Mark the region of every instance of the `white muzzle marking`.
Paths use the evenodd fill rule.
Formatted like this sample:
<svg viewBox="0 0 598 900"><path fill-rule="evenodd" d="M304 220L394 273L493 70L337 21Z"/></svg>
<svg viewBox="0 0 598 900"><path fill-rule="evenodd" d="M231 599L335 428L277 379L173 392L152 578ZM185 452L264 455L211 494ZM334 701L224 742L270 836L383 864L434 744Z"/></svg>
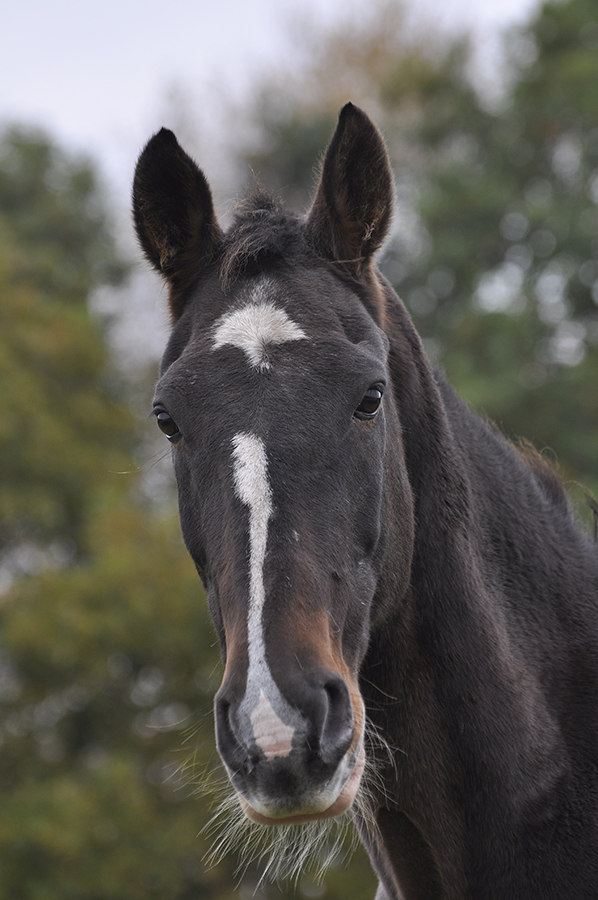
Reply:
<svg viewBox="0 0 598 900"><path fill-rule="evenodd" d="M294 733L294 728L286 725L277 714L264 692L260 691L259 699L250 716L256 744L260 747L268 759L275 757L284 757L290 754L292 747L292 740Z"/></svg>

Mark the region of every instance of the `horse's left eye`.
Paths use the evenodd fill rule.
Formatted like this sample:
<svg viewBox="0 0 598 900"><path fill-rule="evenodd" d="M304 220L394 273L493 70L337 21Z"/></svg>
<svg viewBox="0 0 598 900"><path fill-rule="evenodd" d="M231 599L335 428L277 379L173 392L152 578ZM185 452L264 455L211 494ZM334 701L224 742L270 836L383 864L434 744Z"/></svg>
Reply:
<svg viewBox="0 0 598 900"><path fill-rule="evenodd" d="M170 442L177 443L182 436L176 424L170 415L165 411L159 411L155 414L159 429L163 432Z"/></svg>
<svg viewBox="0 0 598 900"><path fill-rule="evenodd" d="M363 397L361 402L354 412L354 416L360 419L371 419L377 414L382 398L383 392L381 386L374 386L367 390Z"/></svg>

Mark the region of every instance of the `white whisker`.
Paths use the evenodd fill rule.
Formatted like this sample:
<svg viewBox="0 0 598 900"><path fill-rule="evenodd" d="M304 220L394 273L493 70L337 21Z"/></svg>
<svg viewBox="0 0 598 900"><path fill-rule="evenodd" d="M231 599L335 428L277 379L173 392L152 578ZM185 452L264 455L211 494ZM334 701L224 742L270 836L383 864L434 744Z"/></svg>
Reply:
<svg viewBox="0 0 598 900"><path fill-rule="evenodd" d="M231 788L227 796L219 802L212 817L203 830L204 835L215 838L204 860L208 866L213 866L229 854L234 854L237 859L235 875L241 877L251 865L258 865L261 871L258 887L265 881L297 880L304 872L309 871L316 881L320 881L334 860L348 856L353 852L358 840L350 814L339 817L298 825L265 826L257 824L247 819L240 806L235 792ZM347 843L347 839L350 834L353 838Z"/></svg>
<svg viewBox="0 0 598 900"><path fill-rule="evenodd" d="M396 772L396 755L404 752L388 743L369 720L366 729L366 764L363 778L353 808L342 816L299 825L263 826L250 821L241 810L236 793L222 770L204 772L199 779L195 776L196 792L218 797L212 817L201 831L212 843L205 857L206 866L214 866L229 854L236 857L235 876L241 878L250 867L257 866L260 872L256 890L266 881L276 882L290 880L296 882L300 875L308 871L317 882L322 880L327 870L335 860L349 858L359 843L356 822L374 839L379 839L375 811L378 805L387 798L383 769L390 764ZM194 762L192 756L186 765L186 771L193 772Z"/></svg>

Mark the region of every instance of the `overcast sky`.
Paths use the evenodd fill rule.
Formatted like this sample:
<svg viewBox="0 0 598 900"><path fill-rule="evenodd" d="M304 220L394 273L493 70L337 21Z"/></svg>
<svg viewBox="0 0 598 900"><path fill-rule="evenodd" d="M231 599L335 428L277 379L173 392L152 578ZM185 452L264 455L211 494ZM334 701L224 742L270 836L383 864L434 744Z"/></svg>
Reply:
<svg viewBox="0 0 598 900"><path fill-rule="evenodd" d="M78 0L21 0L4 5L2 16L2 49L0 60L0 122L13 121L42 125L67 146L93 153L118 191L127 183L136 154L151 132L164 123L168 92L176 89L200 104L219 92L237 97L250 90L262 66L286 65L293 52L293 37L298 16L311 22L310 28L319 29L332 25L340 15L358 20L372 7L372 0L244 0L105 0L101 3ZM526 19L538 0L405 0L420 16L432 15L433 22L449 29L472 28L483 46L498 27Z"/></svg>

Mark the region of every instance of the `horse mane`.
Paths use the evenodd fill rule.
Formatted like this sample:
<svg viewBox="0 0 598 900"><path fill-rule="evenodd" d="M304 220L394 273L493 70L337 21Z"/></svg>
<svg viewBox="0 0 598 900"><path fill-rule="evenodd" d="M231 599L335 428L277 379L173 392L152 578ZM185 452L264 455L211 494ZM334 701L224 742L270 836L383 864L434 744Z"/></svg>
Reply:
<svg viewBox="0 0 598 900"><path fill-rule="evenodd" d="M513 445L514 449L530 470L543 492L558 506L569 509L569 500L556 464L549 461L528 439L520 438Z"/></svg>

